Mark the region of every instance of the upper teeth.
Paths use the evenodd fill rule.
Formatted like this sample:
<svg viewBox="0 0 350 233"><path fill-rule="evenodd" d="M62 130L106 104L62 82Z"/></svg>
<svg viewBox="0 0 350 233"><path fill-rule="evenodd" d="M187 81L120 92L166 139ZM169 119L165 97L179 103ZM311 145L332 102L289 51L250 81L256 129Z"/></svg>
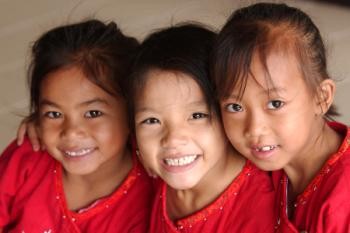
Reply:
<svg viewBox="0 0 350 233"><path fill-rule="evenodd" d="M277 146L265 146L257 148L256 147L256 151L268 151L273 149Z"/></svg>
<svg viewBox="0 0 350 233"><path fill-rule="evenodd" d="M89 153L94 149L90 148L87 148L89 149L83 149L76 151L65 151L64 153L69 156L81 156L85 155Z"/></svg>
<svg viewBox="0 0 350 233"><path fill-rule="evenodd" d="M186 156L179 158L168 158L164 159L165 163L170 166L182 166L192 163L197 157L197 155L188 155L190 156Z"/></svg>

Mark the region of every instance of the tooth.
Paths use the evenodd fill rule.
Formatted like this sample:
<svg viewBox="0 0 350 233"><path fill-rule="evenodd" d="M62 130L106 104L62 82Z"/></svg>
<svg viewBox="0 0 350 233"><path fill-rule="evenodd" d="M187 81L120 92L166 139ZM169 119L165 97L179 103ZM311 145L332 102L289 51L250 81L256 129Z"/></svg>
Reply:
<svg viewBox="0 0 350 233"><path fill-rule="evenodd" d="M65 153L69 156L75 157L76 156L81 156L86 154L92 151L92 149L82 149L78 151L65 151Z"/></svg>
<svg viewBox="0 0 350 233"><path fill-rule="evenodd" d="M188 164L192 162L196 159L197 155L189 155L191 156L186 156L179 158L167 158L164 160L167 165L172 166L183 166Z"/></svg>

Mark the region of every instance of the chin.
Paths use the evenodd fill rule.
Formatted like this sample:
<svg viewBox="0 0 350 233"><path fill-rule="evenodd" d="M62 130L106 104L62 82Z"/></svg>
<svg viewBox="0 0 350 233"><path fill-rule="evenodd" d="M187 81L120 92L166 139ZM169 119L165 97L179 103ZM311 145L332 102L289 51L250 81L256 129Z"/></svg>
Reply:
<svg viewBox="0 0 350 233"><path fill-rule="evenodd" d="M194 188L197 184L199 182L188 181L187 183L186 181L182 179L178 179L178 181L174 182L168 181L170 182L165 181L170 187L176 190L186 190ZM179 182L180 181L182 182Z"/></svg>
<svg viewBox="0 0 350 233"><path fill-rule="evenodd" d="M68 174L82 176L88 175L93 173L97 170L95 169L88 169L90 168L81 169L75 168L77 169L66 169L65 167L65 169Z"/></svg>
<svg viewBox="0 0 350 233"><path fill-rule="evenodd" d="M258 168L264 171L273 171L283 169L283 167L278 165L279 164L275 164L271 162L272 163L257 163L253 162Z"/></svg>

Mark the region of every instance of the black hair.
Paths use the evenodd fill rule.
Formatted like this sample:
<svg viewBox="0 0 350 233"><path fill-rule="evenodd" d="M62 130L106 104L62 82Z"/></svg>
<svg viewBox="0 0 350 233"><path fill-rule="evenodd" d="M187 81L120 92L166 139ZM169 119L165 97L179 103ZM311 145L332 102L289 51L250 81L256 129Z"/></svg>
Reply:
<svg viewBox="0 0 350 233"><path fill-rule="evenodd" d="M215 80L218 98L223 99L227 97L235 87L239 88L240 99L244 92L248 75L251 73L250 67L252 62L253 54L257 53L267 75L270 79L268 69L266 63L267 57L272 50L279 49L285 52L293 54L298 61L298 67L309 89L314 93L316 93L322 81L330 78L327 71L326 50L319 31L317 27L308 15L299 9L282 4L274 3L257 3L234 11L219 34L214 50L212 69L212 76ZM329 118L339 115L336 110L333 104L325 115ZM271 84L273 80L268 80Z"/></svg>
<svg viewBox="0 0 350 233"><path fill-rule="evenodd" d="M120 30L114 22L107 23L94 19L90 19L77 23L60 26L52 29L43 34L32 46L32 54L31 61L28 72L28 79L30 87L30 117L36 121L38 117L41 82L47 77L47 75L58 70L73 67L78 67L88 79L112 95L126 97L125 88L126 80L129 75L131 70L132 60L137 50L139 44L135 38L125 36Z"/></svg>
<svg viewBox="0 0 350 233"><path fill-rule="evenodd" d="M128 87L130 96L128 99L129 103L131 126L133 126L134 104L138 93L143 87L146 81L146 73L153 69L157 69L165 71L178 72L184 73L190 76L199 86L204 95L210 110L215 110L215 114L219 112L215 99L213 88L213 84L209 76L209 71L210 53L216 37L216 33L202 25L193 23L184 23L173 26L154 32L147 37L141 45L137 55L136 55L132 73Z"/></svg>

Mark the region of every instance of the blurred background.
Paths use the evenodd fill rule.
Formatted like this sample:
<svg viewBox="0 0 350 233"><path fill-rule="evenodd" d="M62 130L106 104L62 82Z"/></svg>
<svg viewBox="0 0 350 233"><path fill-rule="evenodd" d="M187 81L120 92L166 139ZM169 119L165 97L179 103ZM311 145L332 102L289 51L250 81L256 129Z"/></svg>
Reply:
<svg viewBox="0 0 350 233"><path fill-rule="evenodd" d="M261 1L231 0L152 0L145 1L139 0L62 0L58 1L50 0L33 0L29 1L17 0L0 0L0 144L0 152L15 136L19 123L28 112L29 97L27 88L26 72L29 61L29 48L41 33L51 28L62 24L71 23L90 17L95 17L102 20L115 21L125 33L142 40L147 34L153 30L183 21L198 21L209 25L216 29L220 29L232 11L237 8ZM283 2L300 8L310 15L319 28L325 41L328 52L329 70L332 77L337 80L336 104L341 115L337 120L350 124L350 106L347 102L350 98L350 0L329 0L309 1L295 0L293 1L272 1L276 2Z"/></svg>

